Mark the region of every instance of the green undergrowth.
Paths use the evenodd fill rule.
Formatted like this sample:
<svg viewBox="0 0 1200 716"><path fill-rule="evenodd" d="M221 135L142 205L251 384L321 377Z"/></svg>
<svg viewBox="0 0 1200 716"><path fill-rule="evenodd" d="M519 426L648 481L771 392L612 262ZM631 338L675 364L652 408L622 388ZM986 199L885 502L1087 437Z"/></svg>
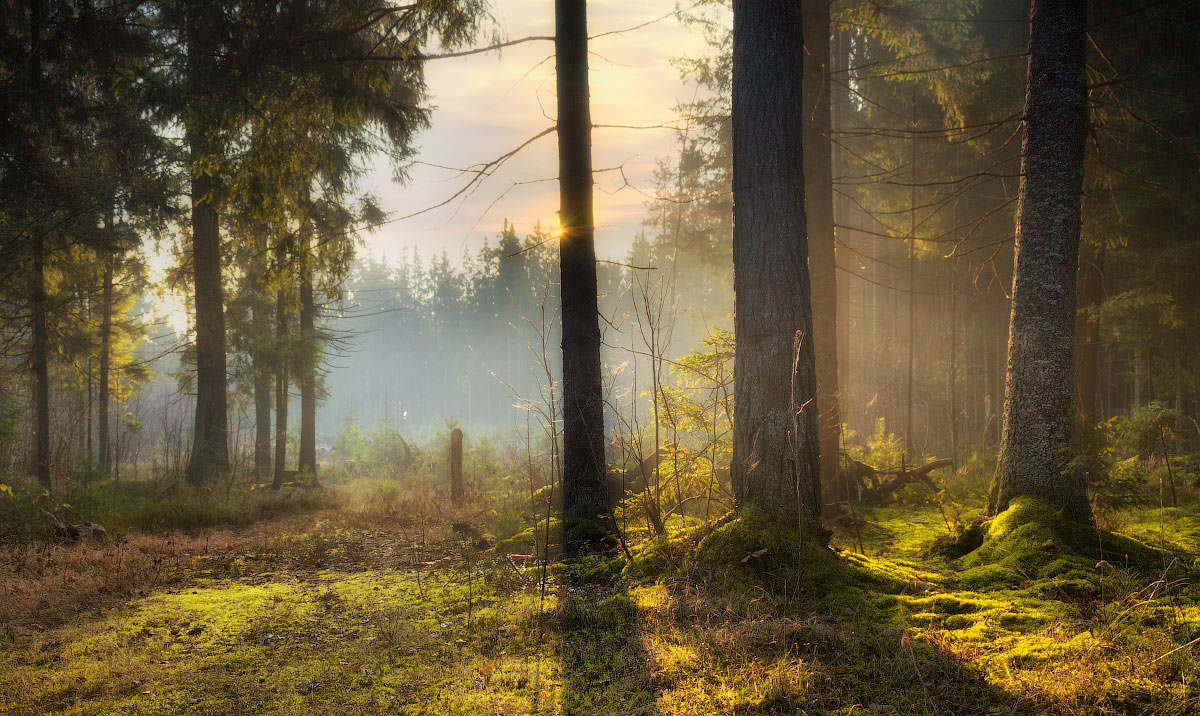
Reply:
<svg viewBox="0 0 1200 716"><path fill-rule="evenodd" d="M561 538L562 522L556 517L546 518L508 538L500 541L496 544L494 549L497 554L519 553L524 554L539 554L546 548L547 536L552 544Z"/></svg>
<svg viewBox="0 0 1200 716"><path fill-rule="evenodd" d="M278 491L250 485L223 485L201 488L192 487L181 481L106 481L91 483L70 482L52 497L30 482L17 483L12 497L0 496L0 527L5 531L0 536L22 539L35 538L46 530L41 510L53 512L63 521L72 523L89 522L100 524L112 536L136 533L153 534L172 530L193 531L217 527L243 527L324 509L337 509L347 505L346 495L338 490L286 487Z"/></svg>
<svg viewBox="0 0 1200 716"><path fill-rule="evenodd" d="M486 551L445 525L356 525L353 514L330 515L306 533L261 531L222 552L197 552L178 575L116 609L82 611L61 626L0 630L0 714L622 714L751 716L757 714L1187 714L1200 704L1200 669L1189 644L1200 635L1200 598L1185 560L1144 547L1132 538L1155 534L1182 549L1198 509L1185 505L1166 523L1157 511L1131 512L1116 536L1072 527L1038 505L1016 501L1008 513L982 526L981 546L957 556L930 549L939 538L956 534L937 507L866 509L859 529L836 529L829 549L752 515L700 524L678 521L666 535L628 544L629 554L600 552L545 568L507 555L533 551L511 542ZM1087 550L1107 545L1103 561Z"/></svg>
<svg viewBox="0 0 1200 716"><path fill-rule="evenodd" d="M866 511L867 525L834 534L835 551L797 541L793 533L750 520L731 519L643 543L624 564L623 574L668 620L656 630L674 635L661 649L692 670L742 663L749 688L716 690L693 683L686 691L689 708L674 712L795 713L1188 713L1200 703L1200 668L1192 653L1192 640L1200 635L1200 594L1179 559L1164 562L1164 554L1128 536L1151 531L1151 525L1135 521L1126 534L1102 533L1089 526L1067 524L1057 513L1033 501L1016 500L1007 512L989 522L948 527L936 507L915 511L889 507ZM721 634L747 638L765 623L775 630L768 644L731 655L711 646L714 618ZM958 544L962 551L930 549L939 541ZM861 541L876 547L863 555L848 547Z"/></svg>

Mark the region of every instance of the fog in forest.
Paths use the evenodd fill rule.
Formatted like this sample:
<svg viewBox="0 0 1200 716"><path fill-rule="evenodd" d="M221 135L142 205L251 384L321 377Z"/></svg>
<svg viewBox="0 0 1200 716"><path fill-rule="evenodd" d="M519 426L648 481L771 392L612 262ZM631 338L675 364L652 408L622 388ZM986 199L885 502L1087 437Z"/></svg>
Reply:
<svg viewBox="0 0 1200 716"><path fill-rule="evenodd" d="M1200 711L1200 366L1200 199L1199 2L1055 0L279 0L4 0L0 37L0 713L427 714L1186 714Z"/></svg>

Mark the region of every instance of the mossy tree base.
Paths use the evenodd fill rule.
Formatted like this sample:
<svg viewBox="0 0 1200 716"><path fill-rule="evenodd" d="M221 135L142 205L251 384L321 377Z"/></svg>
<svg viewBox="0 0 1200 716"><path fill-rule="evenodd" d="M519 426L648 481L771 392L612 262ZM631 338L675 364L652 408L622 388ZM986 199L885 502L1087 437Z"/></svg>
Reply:
<svg viewBox="0 0 1200 716"><path fill-rule="evenodd" d="M619 542L610 521L594 518L575 518L567 516L563 521L562 542L565 554L575 556L591 553L615 553L619 546Z"/></svg>
<svg viewBox="0 0 1200 716"><path fill-rule="evenodd" d="M1012 498L1007 509L979 527L968 539L981 539L977 548L961 554L966 571L959 575L960 582L973 584L977 588L1017 584L1042 579L1086 579L1100 561L1137 569L1151 569L1162 564L1160 552L1128 538L1099 531L1089 520L1067 518L1049 502L1032 495ZM956 547L968 546L964 542Z"/></svg>
<svg viewBox="0 0 1200 716"><path fill-rule="evenodd" d="M846 566L828 546L829 533L823 529L810 527L802 533L795 524L789 524L750 508L744 508L719 520L714 528L708 528L683 563L683 568L692 575L714 580L726 586L766 584L790 591L797 588L806 591L820 585L823 589L841 581L841 570Z"/></svg>

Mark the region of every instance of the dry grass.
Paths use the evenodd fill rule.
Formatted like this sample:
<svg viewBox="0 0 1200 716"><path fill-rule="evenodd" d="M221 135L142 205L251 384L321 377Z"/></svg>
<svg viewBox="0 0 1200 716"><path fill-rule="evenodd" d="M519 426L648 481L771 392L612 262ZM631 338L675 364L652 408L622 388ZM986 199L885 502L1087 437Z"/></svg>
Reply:
<svg viewBox="0 0 1200 716"><path fill-rule="evenodd" d="M8 631L43 628L66 620L80 611L107 607L145 595L178 579L193 557L214 550L229 550L238 540L232 532L221 531L193 537L178 532L164 536L142 535L117 540L91 541L70 545L41 542L9 544L0 554L0 622Z"/></svg>
<svg viewBox="0 0 1200 716"><path fill-rule="evenodd" d="M620 566L601 560L551 572L555 580L543 603L536 570L520 570L449 529L452 520L484 521L477 508L460 512L441 506L439 496L373 485L340 494L337 508L288 515L245 528L130 536L110 543L68 546L26 544L0 553L0 713L172 713L653 714L657 716L787 714L1187 714L1200 705L1200 668L1188 643L1200 633L1200 599L1194 586L1107 566L1094 576L1104 590L1073 595L1055 579L971 591L954 584L959 567L920 557L936 529L905 529L915 518L936 525L936 515L882 512L869 516L889 545L878 539L870 557L842 554L837 560L838 579L783 598L754 575L665 567L630 581L610 578ZM1133 513L1130 529L1150 529Z"/></svg>

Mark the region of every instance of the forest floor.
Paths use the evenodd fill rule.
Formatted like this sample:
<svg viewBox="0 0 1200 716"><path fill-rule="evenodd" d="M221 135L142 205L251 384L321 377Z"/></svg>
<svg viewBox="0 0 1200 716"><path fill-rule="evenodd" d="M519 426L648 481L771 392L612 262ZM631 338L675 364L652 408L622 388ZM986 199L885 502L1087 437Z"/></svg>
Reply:
<svg viewBox="0 0 1200 716"><path fill-rule="evenodd" d="M680 529L669 537L645 541L629 559L599 558L544 569L452 531L449 519L405 527L388 514L341 509L289 515L240 528L139 536L67 547L33 543L7 548L0 560L0 714L757 714L780 713L843 714L1185 714L1200 711L1200 665L1191 646L1200 634L1200 596L1179 556L1200 554L1200 507L1133 511L1122 516L1122 532L1168 548L1173 558L1159 574L1104 563L1073 577L1027 575L930 556L927 547L947 530L937 506L868 510L860 530L838 531L824 565L779 581L761 551L735 545L716 568L689 561L713 527Z"/></svg>

